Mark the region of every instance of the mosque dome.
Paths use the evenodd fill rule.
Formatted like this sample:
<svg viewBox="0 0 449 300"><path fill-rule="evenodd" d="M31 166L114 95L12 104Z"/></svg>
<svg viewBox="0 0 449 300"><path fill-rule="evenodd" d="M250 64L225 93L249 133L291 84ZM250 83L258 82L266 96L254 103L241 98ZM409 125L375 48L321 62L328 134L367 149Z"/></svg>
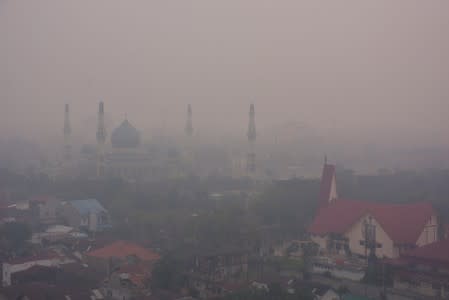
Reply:
<svg viewBox="0 0 449 300"><path fill-rule="evenodd" d="M140 134L138 130L130 124L129 120L124 120L119 127L113 130L111 137L111 143L114 148L134 148L140 146Z"/></svg>

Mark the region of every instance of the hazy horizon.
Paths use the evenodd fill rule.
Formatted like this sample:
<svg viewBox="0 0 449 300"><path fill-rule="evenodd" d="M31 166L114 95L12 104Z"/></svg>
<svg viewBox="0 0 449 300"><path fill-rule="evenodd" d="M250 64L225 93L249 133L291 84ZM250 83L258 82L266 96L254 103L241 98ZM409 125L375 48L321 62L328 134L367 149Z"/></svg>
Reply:
<svg viewBox="0 0 449 300"><path fill-rule="evenodd" d="M449 1L375 1L371 2L347 1L332 2L300 1L184 1L180 2L160 1L75 1L67 2L43 0L38 1L0 0L0 130L1 137L16 135L34 138L59 137L62 133L64 103L71 104L71 118L74 135L94 135L97 103L104 100L110 128L109 132L127 116L133 124L147 134L164 129L172 134L183 132L187 103L192 103L195 132L199 135L245 136L249 104L255 103L258 133L291 122L304 124L317 135L343 141L400 145L407 144L449 146Z"/></svg>

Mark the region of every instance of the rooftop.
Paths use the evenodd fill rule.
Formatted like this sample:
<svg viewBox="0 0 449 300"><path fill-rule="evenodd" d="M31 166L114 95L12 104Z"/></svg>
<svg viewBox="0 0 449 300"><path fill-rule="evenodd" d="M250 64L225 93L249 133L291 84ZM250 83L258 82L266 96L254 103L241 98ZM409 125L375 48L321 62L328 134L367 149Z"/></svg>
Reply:
<svg viewBox="0 0 449 300"><path fill-rule="evenodd" d="M113 147L118 148L134 148L140 145L140 134L138 130L126 119L120 124L120 126L114 129L111 135L111 143Z"/></svg>
<svg viewBox="0 0 449 300"><path fill-rule="evenodd" d="M439 241L420 247L411 250L402 255L405 257L410 258L414 258L418 259L444 263L449 265L449 239Z"/></svg>
<svg viewBox="0 0 449 300"><path fill-rule="evenodd" d="M154 261L160 258L159 254L141 246L130 242L120 240L107 245L101 248L96 249L87 253L88 256L106 259L109 258L118 258L122 259L126 258L130 256L135 256L143 261Z"/></svg>
<svg viewBox="0 0 449 300"><path fill-rule="evenodd" d="M327 203L331 192L332 182L335 177L335 166L326 163L323 169L319 199L320 208L314 220L309 228L309 232L316 235L323 235L331 233L342 234L346 232L349 228L363 217L367 215L373 216L376 221L379 222L382 228L395 243L400 244L415 244L425 225L435 213L434 209L430 203L424 202L405 204L397 204L350 200L339 198L330 203ZM399 218L402 222L398 222Z"/></svg>
<svg viewBox="0 0 449 300"><path fill-rule="evenodd" d="M331 233L343 234L347 230L362 217L368 214L372 215L380 224L385 231L395 243L404 244L415 244L425 225L435 213L431 204L425 202L409 204L395 204L377 203L373 202L338 199L336 202L322 208L309 228L309 232L313 234L320 235ZM396 222L399 218L402 222Z"/></svg>
<svg viewBox="0 0 449 300"><path fill-rule="evenodd" d="M26 256L24 257L17 257L4 262L13 265L17 264L21 264L29 262L34 262L38 261L55 259L62 258L59 254L54 251L51 250L45 251L44 252L37 255Z"/></svg>
<svg viewBox="0 0 449 300"><path fill-rule="evenodd" d="M83 200L76 200L68 202L68 204L72 205L81 215L86 215L90 213L95 213L106 212L105 208L100 204L98 200L94 199L87 199Z"/></svg>

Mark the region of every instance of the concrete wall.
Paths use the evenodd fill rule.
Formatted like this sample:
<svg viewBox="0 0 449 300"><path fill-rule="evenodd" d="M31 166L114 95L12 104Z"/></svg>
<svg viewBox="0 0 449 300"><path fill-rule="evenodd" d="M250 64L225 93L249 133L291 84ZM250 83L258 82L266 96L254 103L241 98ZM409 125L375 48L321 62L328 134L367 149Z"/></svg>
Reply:
<svg viewBox="0 0 449 300"><path fill-rule="evenodd" d="M38 204L39 210L39 217L41 220L50 219L55 219L58 215L60 207L60 201L56 199L48 199L43 203L39 205Z"/></svg>
<svg viewBox="0 0 449 300"><path fill-rule="evenodd" d="M11 285L11 275L17 272L24 271L34 266L45 266L47 267L56 266L61 263L61 262L60 258L55 258L53 259L45 259L30 261L25 262L16 264L3 263L2 268L2 276L3 280L2 284L3 286L7 286Z"/></svg>
<svg viewBox="0 0 449 300"><path fill-rule="evenodd" d="M76 209L72 207L69 203L66 203L63 208L63 212L64 218L69 226L76 228L79 228L81 224L81 217Z"/></svg>

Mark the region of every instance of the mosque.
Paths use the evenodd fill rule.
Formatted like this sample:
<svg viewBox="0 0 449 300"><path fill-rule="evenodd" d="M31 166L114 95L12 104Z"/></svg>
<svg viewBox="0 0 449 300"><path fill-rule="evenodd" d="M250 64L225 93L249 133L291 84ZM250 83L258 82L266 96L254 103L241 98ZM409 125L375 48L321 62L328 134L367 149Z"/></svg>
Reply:
<svg viewBox="0 0 449 300"><path fill-rule="evenodd" d="M142 147L140 133L126 118L120 125L112 131L111 138L111 151L105 155L106 165L105 171L107 176L118 177L134 180L140 178L144 179L150 175L151 167L151 159L147 150Z"/></svg>
<svg viewBox="0 0 449 300"><path fill-rule="evenodd" d="M191 173L195 173L195 164L192 160L193 154L193 140L192 109L188 104L185 132L187 140L181 151L177 151L176 147L172 147L168 145L158 145L160 149L155 150L142 143L141 133L131 123L127 118L110 133L110 140L107 139L104 117L104 103L100 102L98 107L96 139L97 143L96 147L83 147L80 162L82 171L77 173L90 177L101 178L119 178L132 182L149 180L166 177L178 177ZM255 158L254 145L255 137L254 105L251 104L249 116L248 138L249 148L247 159L247 175L255 173ZM64 126L64 142L63 153L64 165L67 171L73 163L71 152L71 130L69 118L69 108L66 104ZM210 165L206 158L201 158L202 165Z"/></svg>

